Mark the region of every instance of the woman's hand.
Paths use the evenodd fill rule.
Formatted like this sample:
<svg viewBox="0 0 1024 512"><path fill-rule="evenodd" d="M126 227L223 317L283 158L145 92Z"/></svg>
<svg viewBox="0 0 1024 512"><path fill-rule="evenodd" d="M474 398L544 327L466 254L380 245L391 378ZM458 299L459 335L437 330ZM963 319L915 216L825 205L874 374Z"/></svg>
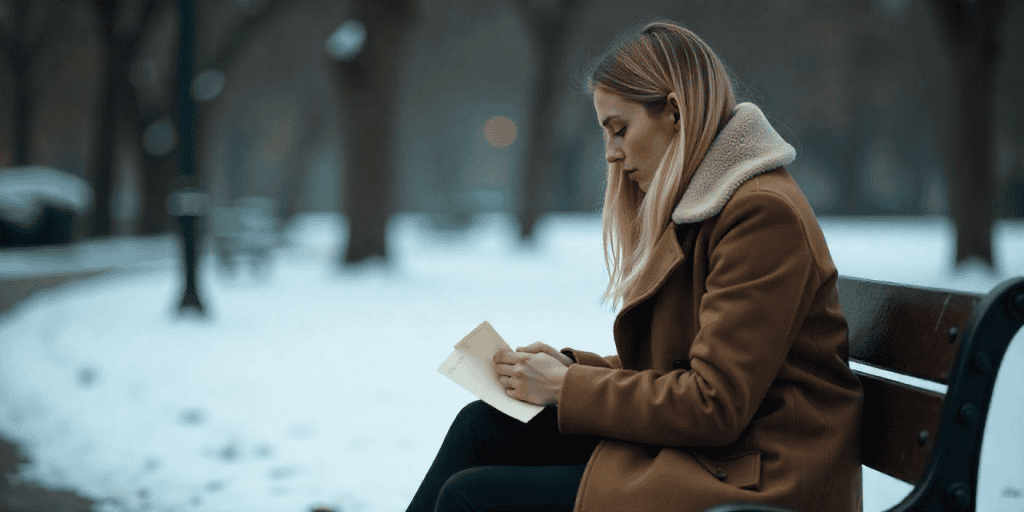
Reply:
<svg viewBox="0 0 1024 512"><path fill-rule="evenodd" d="M535 353L544 353L553 357L567 367L574 363L572 359L558 351L552 347L542 342L538 341L524 347L519 347L515 350L518 352Z"/></svg>
<svg viewBox="0 0 1024 512"><path fill-rule="evenodd" d="M557 405L560 390L568 369L561 361L544 352L539 353L500 351L493 358L495 368L508 396L523 401L543 406Z"/></svg>

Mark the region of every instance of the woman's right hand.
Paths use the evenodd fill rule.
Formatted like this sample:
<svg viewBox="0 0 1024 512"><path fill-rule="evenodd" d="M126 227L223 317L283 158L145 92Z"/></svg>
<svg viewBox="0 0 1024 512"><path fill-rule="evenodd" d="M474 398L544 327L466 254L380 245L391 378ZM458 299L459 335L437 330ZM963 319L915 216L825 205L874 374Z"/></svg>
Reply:
<svg viewBox="0 0 1024 512"><path fill-rule="evenodd" d="M560 362L567 367L573 364L572 359L550 346L542 342L538 341L524 347L519 347L515 350L518 352L535 353L546 353Z"/></svg>

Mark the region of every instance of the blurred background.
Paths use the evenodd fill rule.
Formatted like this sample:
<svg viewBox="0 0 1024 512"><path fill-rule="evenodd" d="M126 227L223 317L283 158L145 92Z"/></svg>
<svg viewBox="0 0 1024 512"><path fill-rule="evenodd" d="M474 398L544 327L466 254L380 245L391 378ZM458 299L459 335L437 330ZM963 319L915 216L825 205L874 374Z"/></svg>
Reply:
<svg viewBox="0 0 1024 512"><path fill-rule="evenodd" d="M800 157L789 167L815 208L822 215L947 214L951 184L946 171L952 155L954 73L943 30L928 2L917 0L742 2L666 1L620 2L595 0L387 1L369 24L401 26L403 42L371 56L393 65L387 112L378 120L354 120L344 117L347 80L328 46L330 37L361 7L351 1L211 0L197 3L196 78L192 84L199 122L196 140L199 183L209 191L214 205L229 205L241 196L260 196L272 199L282 223L303 211L346 211L348 176L363 176L346 155L345 123L387 123L391 176L373 172L374 181L386 182L385 201L373 206L395 212L425 212L441 224L463 228L474 213L507 210L528 225L539 212L599 212L604 176L601 140L590 99L579 92L574 79L620 32L653 15L680 20L710 42L734 74L741 98L759 104ZM74 238L162 233L174 228L165 203L174 186L180 147L176 138L178 11L175 1L2 1L0 167L35 165L57 168L89 183L95 198L88 212L75 218ZM1024 132L1022 12L1019 1L1007 3L998 26L1000 41L992 99L992 176L987 198L999 217L1021 217L1024 206Z"/></svg>
<svg viewBox="0 0 1024 512"><path fill-rule="evenodd" d="M281 313L285 301L333 301L353 308L367 300L441 302L442 293L519 298L548 290L521 284L511 292L495 273L549 280L552 287L575 283L567 274L587 256L585 293L564 297L562 308L580 299L589 307L604 288L599 218L605 175L602 139L591 99L580 88L585 69L622 33L656 17L680 21L711 44L733 75L740 100L755 102L799 156L788 168L823 221L842 274L868 269L892 226L934 238L903 237L902 262L877 264L892 281L964 286L982 294L1001 277L1024 273L1014 249L1024 208L1024 2L1014 1L894 0L811 1L594 0L0 0L0 348L8 350L0 388L0 471L14 473L16 465L34 459L36 490L69 487L93 502L60 506L123 509L255 510L204 497L224 490L226 478L198 478L171 501L158 501L148 475L160 473L160 456L139 453L157 441L145 436L124 465L93 481L46 454L54 435L16 418L33 410L77 433L83 418L40 396L49 381L21 367L68 376L70 394L94 388L108 372L154 358L157 348L128 365L120 354L141 337L252 340L238 326L263 321L283 340L305 329L334 336L354 317L345 311L312 309L336 322L303 327ZM442 327L428 331L427 373L462 335L486 317L500 330L534 342L538 325L523 326L507 304L444 298ZM428 428L407 480L395 503L411 496L451 418L467 397L455 394L433 430ZM240 444L269 457L265 442L221 430L203 457L231 461ZM146 421L168 414L176 425L203 425L202 408L181 397L152 407ZM400 505L352 493L319 498L337 510L400 510ZM611 312L594 307L595 340L592 349L609 353ZM101 318L147 302L146 321L101 324ZM80 347L17 353L13 347L49 344L55 337ZM980 268L980 280L942 280L966 264ZM546 328L572 335L572 324L547 312ZM180 304L207 322L195 324L166 313ZM0 492L33 504L30 491L0 483ZM992 491L1018 505L1024 484ZM268 469L276 483L303 472L283 466ZM393 329L358 327L365 336L393 339ZM322 294L302 290L333 275ZM78 447L106 442L82 433ZM66 338L45 329L58 317ZM300 440L310 429L281 426ZM419 270L447 282L416 281ZM254 416L239 413L236 425L255 423ZM214 357L210 373L232 364ZM126 497L103 502L115 487ZM503 331L494 314L510 315ZM97 464L79 453L74 464ZM378 308L367 317L387 322ZM931 261L915 271L906 264Z"/></svg>

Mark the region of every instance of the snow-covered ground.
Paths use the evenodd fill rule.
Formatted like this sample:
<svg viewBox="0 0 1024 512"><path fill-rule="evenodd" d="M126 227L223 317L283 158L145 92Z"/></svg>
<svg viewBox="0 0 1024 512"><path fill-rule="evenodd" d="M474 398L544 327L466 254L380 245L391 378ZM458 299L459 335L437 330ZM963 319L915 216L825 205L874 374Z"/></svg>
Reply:
<svg viewBox="0 0 1024 512"><path fill-rule="evenodd" d="M306 215L293 224L266 280L222 277L209 256L202 263L201 292L212 315L206 322L171 314L180 294L178 248L172 238L110 241L70 249L0 254L0 267L17 274L63 270L68 255L75 255L74 265L143 267L143 271L113 274L32 298L0 320L0 434L21 444L32 460L16 478L74 490L102 502L99 510L206 511L308 511L317 504L349 512L397 512L405 509L458 410L474 397L436 371L459 339L486 318L513 347L540 339L556 347L571 346L607 354L615 352L610 330L615 312L597 302L605 283L599 217L588 215L547 216L532 249L517 246L510 217L496 214L480 216L467 233L434 231L423 216L405 215L396 218L391 232L394 263L389 271L372 264L338 273L331 264L346 237L344 224L330 215ZM999 222L995 250L999 274L952 268L953 228L942 216L911 219L822 219L823 228L841 274L982 292L1009 276L1024 275L1024 222ZM1024 510L1024 385L1024 343L1017 336L1001 368L985 435L979 489L980 511ZM865 476L865 511L883 510L901 500L910 487L868 470Z"/></svg>

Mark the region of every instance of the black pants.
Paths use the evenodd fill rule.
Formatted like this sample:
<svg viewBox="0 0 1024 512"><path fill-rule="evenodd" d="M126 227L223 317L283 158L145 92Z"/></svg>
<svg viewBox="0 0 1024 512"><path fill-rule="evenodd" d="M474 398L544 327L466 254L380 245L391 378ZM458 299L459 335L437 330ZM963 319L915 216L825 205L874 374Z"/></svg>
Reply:
<svg viewBox="0 0 1024 512"><path fill-rule="evenodd" d="M562 435L557 428L557 408L546 407L526 425L479 400L469 404L460 411L449 430L435 459L406 512L481 512L490 511L571 512L586 464L600 438L589 436Z"/></svg>

